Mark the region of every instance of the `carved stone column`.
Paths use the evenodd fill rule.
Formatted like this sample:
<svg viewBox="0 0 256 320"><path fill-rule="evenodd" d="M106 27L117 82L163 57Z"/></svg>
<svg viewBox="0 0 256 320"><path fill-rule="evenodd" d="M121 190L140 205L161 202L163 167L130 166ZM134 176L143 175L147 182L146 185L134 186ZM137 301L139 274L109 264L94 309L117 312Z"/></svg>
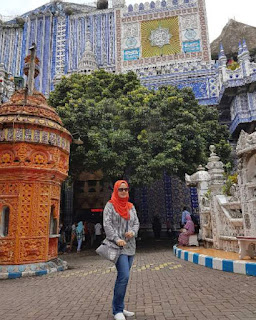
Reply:
<svg viewBox="0 0 256 320"><path fill-rule="evenodd" d="M223 193L222 189L225 181L224 174L223 164L220 160L220 159L215 152L216 149L214 145L211 145L209 148L211 152L210 156L207 163L208 173L209 173L211 178L209 187L211 200L210 202L211 222L212 226L213 246L218 249L220 247L218 238L219 238L218 230L220 229L218 225L217 224L216 214L217 210L217 201L215 196Z"/></svg>
<svg viewBox="0 0 256 320"><path fill-rule="evenodd" d="M196 186L198 195L199 207L200 222L202 233L202 240L208 241L207 240L210 236L211 230L211 226L209 226L210 220L211 222L210 214L209 201L206 195L208 191L210 180L210 176L203 166L200 165L197 170L199 170L197 172L190 176L186 174L185 173L185 178L187 185L192 186Z"/></svg>

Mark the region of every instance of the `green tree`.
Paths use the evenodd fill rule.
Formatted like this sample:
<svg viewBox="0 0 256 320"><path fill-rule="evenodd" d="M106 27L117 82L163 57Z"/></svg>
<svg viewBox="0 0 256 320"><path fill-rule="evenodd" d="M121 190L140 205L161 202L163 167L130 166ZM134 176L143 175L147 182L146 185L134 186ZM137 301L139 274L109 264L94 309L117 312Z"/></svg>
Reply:
<svg viewBox="0 0 256 320"><path fill-rule="evenodd" d="M131 72L125 74L115 75L101 70L89 75L79 75L75 74L68 78L63 78L50 95L49 103L56 108L66 128L72 133L78 132L84 142L83 146L71 145L70 173L74 176L84 170L91 172L102 169L105 179L112 180L129 177L130 182L134 185L145 185L160 177L164 170L170 174L176 174L183 179L185 172L192 174L199 164L205 164L209 155L209 144L215 144L224 162L229 158L230 148L227 142L228 134L227 128L219 124L217 110L213 107L199 105L191 89L185 88L180 90L174 87L163 87L158 90L149 90L141 86L135 74Z"/></svg>

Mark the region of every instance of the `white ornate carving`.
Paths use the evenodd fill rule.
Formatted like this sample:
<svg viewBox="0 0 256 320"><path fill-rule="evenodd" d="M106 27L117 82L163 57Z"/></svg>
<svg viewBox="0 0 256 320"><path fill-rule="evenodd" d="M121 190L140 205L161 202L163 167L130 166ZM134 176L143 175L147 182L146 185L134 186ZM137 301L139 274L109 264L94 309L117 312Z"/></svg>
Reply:
<svg viewBox="0 0 256 320"><path fill-rule="evenodd" d="M58 19L57 30L57 35L56 54L56 74L58 78L59 76L64 74L65 59L65 55L66 35L66 23L65 18L60 18Z"/></svg>
<svg viewBox="0 0 256 320"><path fill-rule="evenodd" d="M137 37L139 34L139 27L138 23L128 23L130 24L125 24L124 27L124 33L123 33L125 38L133 37Z"/></svg>
<svg viewBox="0 0 256 320"><path fill-rule="evenodd" d="M185 175L186 184L190 186L196 186L197 188L198 193L199 209L200 218L201 222L202 238L204 240L207 238L212 238L211 216L210 217L209 209L210 211L209 204L209 199L206 195L208 191L210 179L210 176L203 166L200 165L197 170L197 172L190 176L186 174Z"/></svg>
<svg viewBox="0 0 256 320"><path fill-rule="evenodd" d="M250 135L245 132L246 131L241 130L241 131L237 145L236 151L239 156L240 156L243 154L248 154L255 150L256 146L256 132L254 132L251 134Z"/></svg>
<svg viewBox="0 0 256 320"><path fill-rule="evenodd" d="M125 0L112 0L112 4L113 8L120 8L125 7Z"/></svg>
<svg viewBox="0 0 256 320"><path fill-rule="evenodd" d="M150 35L149 39L151 43L151 46L156 46L161 48L162 47L167 44L169 44L169 42L172 36L170 33L168 28L163 28L160 26L156 29L151 31L151 35Z"/></svg>
<svg viewBox="0 0 256 320"><path fill-rule="evenodd" d="M210 176L209 187L209 191L199 198L201 226L202 230L202 238L207 242L212 243L214 248L230 251L238 251L238 241L239 237L251 237L256 238L256 219L255 215L256 209L256 131L251 134L241 131L237 146L238 163L237 167L238 179L238 184L231 185L230 190L231 196L222 195L223 176L223 165L218 156L216 155L214 146L210 147L211 154L207 165ZM185 180L190 184L196 184L198 189L198 194L201 195L203 190L202 180L199 182L201 167L197 172L191 176L186 175ZM206 179L205 171L201 178Z"/></svg>
<svg viewBox="0 0 256 320"><path fill-rule="evenodd" d="M185 15L187 16L182 16L181 19L181 28L182 30L197 29L198 27L198 19L197 15Z"/></svg>
<svg viewBox="0 0 256 320"><path fill-rule="evenodd" d="M0 105L2 102L6 102L11 96L14 92L15 87L14 86L14 82L10 79L12 78L10 74L8 75L3 63L0 63Z"/></svg>
<svg viewBox="0 0 256 320"><path fill-rule="evenodd" d="M123 49L135 48L140 47L140 31L139 24L137 23L127 23L122 25L122 45Z"/></svg>

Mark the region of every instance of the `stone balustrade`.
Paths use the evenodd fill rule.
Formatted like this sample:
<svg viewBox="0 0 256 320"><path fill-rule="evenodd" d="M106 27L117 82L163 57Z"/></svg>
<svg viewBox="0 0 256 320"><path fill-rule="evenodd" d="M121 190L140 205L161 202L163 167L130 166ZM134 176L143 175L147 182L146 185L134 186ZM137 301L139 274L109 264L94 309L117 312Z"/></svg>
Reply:
<svg viewBox="0 0 256 320"><path fill-rule="evenodd" d="M202 232L202 238L206 247L211 247L228 251L238 252L239 248L238 241L239 239L240 246L245 243L244 238L246 241L246 245L251 251L250 239L256 239L256 220L254 216L256 208L256 131L251 134L241 131L236 150L238 158L238 165L237 169L238 177L238 183L231 186L229 196L225 195L223 191L224 180L223 175L224 172L222 163L216 154L213 146L210 147L211 153L207 166L208 172L200 165L197 172L190 176L186 174L185 178L188 185L197 187L199 198L199 209ZM246 252L247 249L240 249L241 257L248 255L254 257L254 252Z"/></svg>

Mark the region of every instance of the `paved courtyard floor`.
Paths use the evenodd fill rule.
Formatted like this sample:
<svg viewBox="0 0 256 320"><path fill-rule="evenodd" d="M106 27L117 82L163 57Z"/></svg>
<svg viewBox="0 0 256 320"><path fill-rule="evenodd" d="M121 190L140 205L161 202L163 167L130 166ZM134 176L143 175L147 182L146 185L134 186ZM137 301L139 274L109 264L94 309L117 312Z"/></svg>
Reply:
<svg viewBox="0 0 256 320"><path fill-rule="evenodd" d="M252 277L209 269L205 267L178 259L173 254L169 240L144 245L140 244L136 256L126 297L126 308L136 312L136 316L129 319L140 320L199 320L243 319L256 319L256 277ZM66 271L43 276L0 281L0 320L7 320L97 320L109 320L113 319L111 312L112 293L116 274L115 269L111 263L104 260L96 255L93 250L87 250L79 254L73 253L61 256L69 263L70 269Z"/></svg>

